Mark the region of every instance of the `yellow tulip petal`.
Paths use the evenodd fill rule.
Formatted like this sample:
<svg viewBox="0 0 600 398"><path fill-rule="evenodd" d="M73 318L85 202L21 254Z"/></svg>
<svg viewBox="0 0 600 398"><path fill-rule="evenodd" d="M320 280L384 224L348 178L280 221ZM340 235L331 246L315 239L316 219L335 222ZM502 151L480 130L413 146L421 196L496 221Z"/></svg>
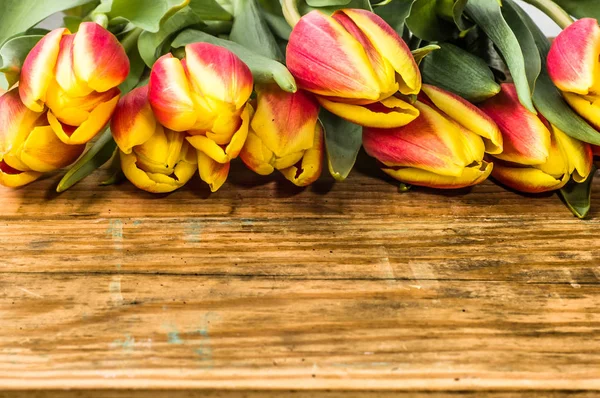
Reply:
<svg viewBox="0 0 600 398"><path fill-rule="evenodd" d="M121 151L127 154L131 153L133 147L143 144L155 133L157 128L163 128L157 123L147 98L148 86L136 88L119 100L111 121L111 131L114 138Z"/></svg>
<svg viewBox="0 0 600 398"><path fill-rule="evenodd" d="M302 17L291 33L286 52L286 65L294 76L300 88L321 95L349 98L369 99L376 102L380 97L379 83L363 46L338 22L333 17L315 9Z"/></svg>
<svg viewBox="0 0 600 398"><path fill-rule="evenodd" d="M518 191L532 193L538 193L556 190L561 188L569 181L569 175L566 174L558 178L552 176L534 167L512 167L508 165L496 163L493 171L492 176L501 183L509 187Z"/></svg>
<svg viewBox="0 0 600 398"><path fill-rule="evenodd" d="M569 162L566 154L558 145L554 132L551 132L551 144L549 149L547 161L539 165L531 166L540 170L549 175L559 179L565 174L570 175L569 166Z"/></svg>
<svg viewBox="0 0 600 398"><path fill-rule="evenodd" d="M457 176L449 176L436 174L422 169L412 168L383 168L383 171L394 178L400 181L408 184L428 187L442 189L453 189L462 188L479 184L488 178L493 169L493 164L484 161L465 168L461 174Z"/></svg>
<svg viewBox="0 0 600 398"><path fill-rule="evenodd" d="M198 167L200 178L209 185L211 192L216 192L224 183L227 179L230 167L230 162L222 163L217 162L201 151L197 151Z"/></svg>
<svg viewBox="0 0 600 398"><path fill-rule="evenodd" d="M32 130L43 116L42 113L31 111L21 100L19 93L18 88L14 88L0 96L0 158L14 148L19 148Z"/></svg>
<svg viewBox="0 0 600 398"><path fill-rule="evenodd" d="M424 84L421 89L433 103L438 108L452 119L469 130L483 138L485 144L486 152L492 154L498 154L502 152L503 148L503 142L501 133L495 122L483 112L469 102L454 94L437 87L426 84Z"/></svg>
<svg viewBox="0 0 600 398"><path fill-rule="evenodd" d="M411 105L395 97L391 97L375 104L361 106L331 101L322 97L317 97L319 103L327 110L349 121L366 127L383 128L392 128L404 126L416 119L419 115L419 111Z"/></svg>
<svg viewBox="0 0 600 398"><path fill-rule="evenodd" d="M598 130L600 130L600 96L596 95L586 95L584 96L567 92L562 92L565 99L574 110Z"/></svg>
<svg viewBox="0 0 600 398"><path fill-rule="evenodd" d="M48 120L54 131L61 141L70 145L85 144L94 138L108 123L119 100L119 94L107 102L100 104L90 113L89 118L78 127L69 126L61 123L50 110L48 112Z"/></svg>
<svg viewBox="0 0 600 398"><path fill-rule="evenodd" d="M243 148L242 149L239 156L247 167L256 173L262 175L270 175L274 170L272 163L274 155L273 153L252 130L250 130Z"/></svg>
<svg viewBox="0 0 600 398"><path fill-rule="evenodd" d="M60 141L50 126L41 126L33 129L25 142L21 151L21 161L26 164L30 170L40 172L47 172L56 170L67 166L74 162L81 155L85 149L85 144L81 145L68 145Z"/></svg>
<svg viewBox="0 0 600 398"><path fill-rule="evenodd" d="M23 172L15 169L7 165L4 161L0 160L0 185L2 185L11 188L15 188L26 185L34 181L42 176L43 174L38 172L30 171Z"/></svg>
<svg viewBox="0 0 600 398"><path fill-rule="evenodd" d="M344 9L336 12L345 14L350 17L369 39L376 49L380 53L389 61L397 73L401 83L399 89L404 95L418 94L421 88L421 75L417 65L407 45L389 25L379 16L372 12L359 9Z"/></svg>
<svg viewBox="0 0 600 398"><path fill-rule="evenodd" d="M582 182L586 180L592 170L593 160L593 155L591 146L588 144L573 138L567 135L557 127L553 126L554 135L558 145L564 153L564 155L568 160L568 171L576 182Z"/></svg>
<svg viewBox="0 0 600 398"><path fill-rule="evenodd" d="M42 112L45 106L46 92L50 83L54 78L54 71L60 48L60 43L63 36L70 33L67 29L63 28L53 30L42 38L33 48L26 57L21 72L18 89L23 103L31 110L37 112Z"/></svg>
<svg viewBox="0 0 600 398"><path fill-rule="evenodd" d="M171 192L183 186L192 177L196 170L196 165L185 161L180 162L176 167L172 175L168 175L157 173L148 173L137 167L136 162L138 161L134 153L126 154L120 151L121 166L123 172L128 180L137 187L146 191L154 193L166 193Z"/></svg>
<svg viewBox="0 0 600 398"><path fill-rule="evenodd" d="M315 127L314 141L312 147L305 151L301 163L299 167L296 165L280 170L285 177L287 179L298 186L306 186L311 184L319 178L321 174L323 166L323 130L319 122Z"/></svg>
<svg viewBox="0 0 600 398"><path fill-rule="evenodd" d="M275 85L262 85L257 87L257 108L251 123L252 129L261 139L264 144L278 157L283 157L289 154L304 151L312 147L314 142L315 128L318 118L319 107L313 96L302 90L292 93L285 92Z"/></svg>
<svg viewBox="0 0 600 398"><path fill-rule="evenodd" d="M155 132L151 137L142 144L134 147L133 151L137 157L137 167L149 173L158 173L168 175L172 173L180 159L180 155L183 149L185 133L165 129L158 124Z"/></svg>

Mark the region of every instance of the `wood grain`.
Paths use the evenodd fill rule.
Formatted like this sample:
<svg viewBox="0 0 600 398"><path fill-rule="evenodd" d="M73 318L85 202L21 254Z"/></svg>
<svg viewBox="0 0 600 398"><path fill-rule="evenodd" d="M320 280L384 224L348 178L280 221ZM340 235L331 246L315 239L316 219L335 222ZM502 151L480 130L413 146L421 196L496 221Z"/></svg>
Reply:
<svg viewBox="0 0 600 398"><path fill-rule="evenodd" d="M101 171L60 196L53 192L58 175L17 191L0 189L0 247L3 251L0 272L0 397L21 397L36 390L36 396L86 397L95 388L97 397L276 397L288 391L293 397L490 396L593 396L600 388L600 209L593 209L590 220L575 220L555 195L522 196L488 182L469 191L439 193L421 189L399 195L395 186L362 161L349 180L340 184L325 176L310 189L292 188L279 177L257 177L236 166L227 184L212 196L198 180L178 192L158 197L136 190L128 183L111 187L97 186L105 176ZM600 200L600 184L594 185L593 199ZM175 396L166 388L178 389Z"/></svg>

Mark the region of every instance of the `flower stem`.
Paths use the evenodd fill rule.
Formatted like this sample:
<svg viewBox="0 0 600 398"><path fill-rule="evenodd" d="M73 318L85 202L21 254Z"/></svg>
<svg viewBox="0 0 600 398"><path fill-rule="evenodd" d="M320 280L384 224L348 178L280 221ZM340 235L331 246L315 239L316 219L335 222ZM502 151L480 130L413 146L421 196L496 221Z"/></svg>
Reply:
<svg viewBox="0 0 600 398"><path fill-rule="evenodd" d="M534 6L544 13L549 17L558 25L563 29L564 29L570 25L574 22L571 16L563 9L552 0L523 0L526 2Z"/></svg>
<svg viewBox="0 0 600 398"><path fill-rule="evenodd" d="M297 0L281 0L283 15L289 25L293 28L297 24L301 17L298 7Z"/></svg>

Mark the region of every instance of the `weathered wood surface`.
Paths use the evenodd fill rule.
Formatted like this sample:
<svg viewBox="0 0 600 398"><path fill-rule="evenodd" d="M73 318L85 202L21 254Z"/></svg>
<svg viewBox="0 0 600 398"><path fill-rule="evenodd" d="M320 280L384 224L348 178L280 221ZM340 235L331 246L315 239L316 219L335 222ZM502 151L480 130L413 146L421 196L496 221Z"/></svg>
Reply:
<svg viewBox="0 0 600 398"><path fill-rule="evenodd" d="M310 189L295 189L279 178L255 177L238 166L222 190L212 195L197 181L174 194L158 197L134 189L129 183L111 187L96 186L105 176L101 171L60 196L52 192L59 177L52 177L17 191L0 189L0 323L0 397L23 397L35 389L38 397L80 397L97 388L97 397L280 397L284 391L297 390L294 397L475 397L561 396L570 392L579 397L596 396L600 383L600 205L593 209L590 220L575 220L556 196L526 197L487 183L468 191L441 194L422 189L399 195L395 186L363 166L341 185L325 177ZM596 184L592 197L600 204L600 184ZM164 391L168 388L178 388L176 395Z"/></svg>

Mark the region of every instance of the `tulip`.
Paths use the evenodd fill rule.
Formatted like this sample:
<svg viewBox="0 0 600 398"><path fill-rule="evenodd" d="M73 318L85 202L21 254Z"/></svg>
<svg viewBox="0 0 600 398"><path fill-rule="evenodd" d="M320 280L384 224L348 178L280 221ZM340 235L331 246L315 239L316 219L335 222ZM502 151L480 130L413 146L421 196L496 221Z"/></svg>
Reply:
<svg viewBox="0 0 600 398"><path fill-rule="evenodd" d="M323 130L318 120L319 106L310 94L301 90L294 93L285 92L274 85L256 86L257 96L257 108L250 125L250 130L245 144L239 156L249 168L259 174L264 175L270 174L277 168L288 180L298 186L306 186L314 182L320 176L322 169L323 143Z"/></svg>
<svg viewBox="0 0 600 398"><path fill-rule="evenodd" d="M363 130L363 145L367 153L378 160L383 165L382 170L399 181L410 184L443 189L461 188L478 184L489 176L493 168L493 164L484 160L485 152L501 153L503 144L500 132L492 120L464 99L434 86L423 85L423 94L415 105L421 114L416 120L406 126L390 129L367 128Z"/></svg>
<svg viewBox="0 0 600 398"><path fill-rule="evenodd" d="M170 130L188 133L187 141L198 150L198 166L201 179L208 183L213 192L219 189L227 177L229 169L229 162L238 156L246 140L251 116L253 111L248 101L253 89L253 80L250 70L235 54L224 48L206 43L195 43L185 46L185 58L181 61L170 54L166 54L157 60L151 71L149 87L149 102L159 123Z"/></svg>
<svg viewBox="0 0 600 398"><path fill-rule="evenodd" d="M46 112L35 112L26 107L20 99L18 89L14 88L0 97L0 184L9 187L18 187L29 183L41 177L43 173L53 171L67 166L75 161L85 149L85 145L68 145L60 141L49 124Z"/></svg>
<svg viewBox="0 0 600 398"><path fill-rule="evenodd" d="M591 146L568 136L556 127L550 124L540 116L534 114L521 105L514 84L502 84L500 93L480 105L481 109L497 123L503 136L505 150L500 154L493 155L496 159L492 176L501 183L516 190L531 193L538 193L560 189L572 178L577 182L584 182L591 170L593 157Z"/></svg>
<svg viewBox="0 0 600 398"><path fill-rule="evenodd" d="M421 87L421 76L416 63L408 47L392 28L380 17L371 12L357 9L345 9L334 12L331 17L317 11L313 11L303 16L293 30L287 48L287 66L296 79L299 87L317 95L317 99L322 106L331 112L347 120L366 127L387 128L399 127L408 124L418 116L418 109L398 97L398 93L405 95L417 95Z"/></svg>
<svg viewBox="0 0 600 398"><path fill-rule="evenodd" d="M107 125L119 99L120 90L116 87L125 80L129 72L129 61L127 55L115 36L99 25L92 22L83 22L77 33L73 34L66 28L55 29L42 38L31 51L24 61L19 84L19 93L24 104L34 112L41 112L48 107L47 120L59 139L66 144L77 145L87 143Z"/></svg>
<svg viewBox="0 0 600 398"><path fill-rule="evenodd" d="M570 104L572 108L597 129L600 129L600 28L596 19L584 18L573 23L560 33L553 42L547 58L547 66L549 75L556 86L561 90L566 101Z"/></svg>
<svg viewBox="0 0 600 398"><path fill-rule="evenodd" d="M120 99L111 123L112 134L119 148L122 171L129 181L139 188L154 193L164 193L171 192L179 188L189 181L196 171L197 165L196 151L185 139L186 133L171 130L159 123L153 112L148 100L148 86L143 86L135 89Z"/></svg>

